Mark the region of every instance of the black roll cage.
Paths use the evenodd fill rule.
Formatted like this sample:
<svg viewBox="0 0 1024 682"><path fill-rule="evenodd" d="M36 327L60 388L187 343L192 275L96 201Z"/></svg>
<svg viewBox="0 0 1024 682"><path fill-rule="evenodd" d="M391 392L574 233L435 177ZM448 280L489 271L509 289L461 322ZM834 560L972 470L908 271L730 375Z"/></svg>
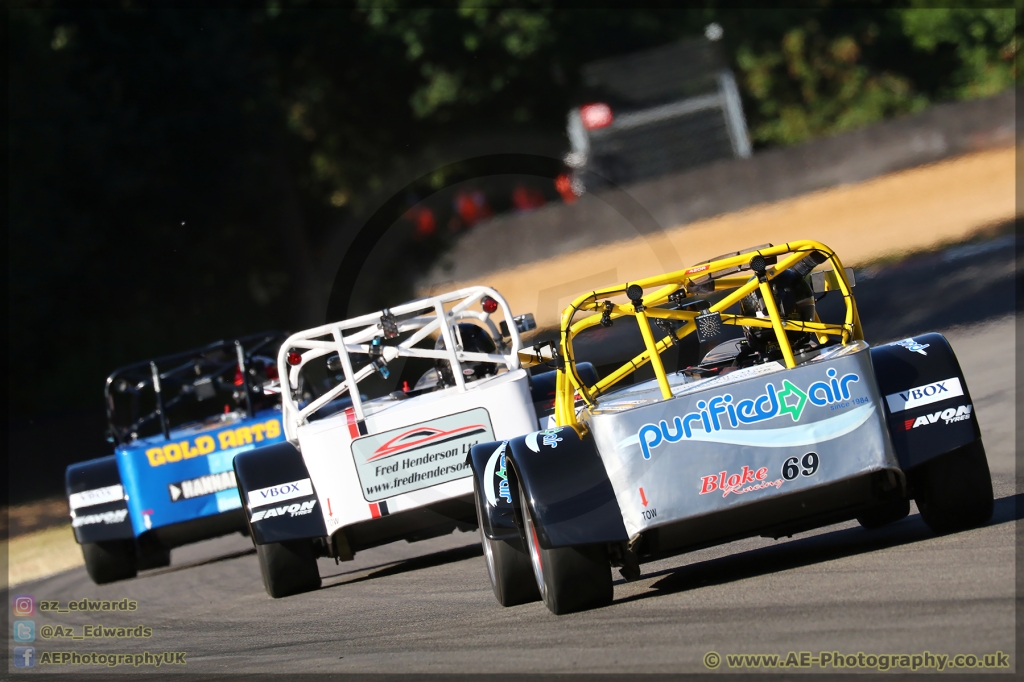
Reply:
<svg viewBox="0 0 1024 682"><path fill-rule="evenodd" d="M110 438L119 446L131 441L131 434L156 420L165 439L170 439L169 413L185 396L184 392L164 403L161 381L189 372L192 385L206 379L211 381L234 369L240 370L244 384L246 417L251 417L253 413L251 394L253 389L249 373L249 360L259 352L274 360L280 346L289 335L283 331L266 331L229 340L220 340L195 349L135 363L116 369L107 377L104 388L104 398ZM132 394L132 422L126 426L118 426L115 420L115 406L112 390ZM139 395L148 388L155 393L155 409L140 415ZM232 359L211 361L209 357L215 352L220 352ZM117 382L123 382L127 389L114 389ZM195 372L202 365L208 365L205 371Z"/></svg>

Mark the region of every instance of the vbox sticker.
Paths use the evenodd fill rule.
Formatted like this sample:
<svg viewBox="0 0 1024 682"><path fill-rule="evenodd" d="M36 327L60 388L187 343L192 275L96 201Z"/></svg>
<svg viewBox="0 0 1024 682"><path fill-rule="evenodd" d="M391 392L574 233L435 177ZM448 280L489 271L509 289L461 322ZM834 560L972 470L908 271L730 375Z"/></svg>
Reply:
<svg viewBox="0 0 1024 682"><path fill-rule="evenodd" d="M902 411L919 407L963 395L963 390L959 378L954 377L891 394L885 397L891 413L896 413Z"/></svg>
<svg viewBox="0 0 1024 682"><path fill-rule="evenodd" d="M313 496L311 480L307 478L301 480L269 487L249 492L248 497L250 509L300 497Z"/></svg>
<svg viewBox="0 0 1024 682"><path fill-rule="evenodd" d="M110 486L69 494L69 505L72 510L84 507L91 506L124 500L124 491L122 485L118 484Z"/></svg>

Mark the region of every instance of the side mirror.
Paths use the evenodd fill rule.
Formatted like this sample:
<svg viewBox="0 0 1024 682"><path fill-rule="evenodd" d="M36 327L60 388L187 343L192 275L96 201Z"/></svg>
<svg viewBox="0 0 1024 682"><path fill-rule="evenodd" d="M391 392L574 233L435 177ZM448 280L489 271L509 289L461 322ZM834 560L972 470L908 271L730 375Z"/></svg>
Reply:
<svg viewBox="0 0 1024 682"><path fill-rule="evenodd" d="M335 353L328 356L326 362L326 366L328 370L334 372L341 371L342 367L339 355Z"/></svg>
<svg viewBox="0 0 1024 682"><path fill-rule="evenodd" d="M820 294L839 289L838 279L834 270L825 270L811 273L810 280L812 291L816 294ZM854 272L852 268L844 268L846 279L851 288L856 286L856 280Z"/></svg>
<svg viewBox="0 0 1024 682"><path fill-rule="evenodd" d="M516 330L520 333L524 333L536 329L536 324L535 319L532 313L527 313L523 315L515 316L513 320ZM500 323L500 332L503 337L510 337L509 329L506 321L502 320Z"/></svg>

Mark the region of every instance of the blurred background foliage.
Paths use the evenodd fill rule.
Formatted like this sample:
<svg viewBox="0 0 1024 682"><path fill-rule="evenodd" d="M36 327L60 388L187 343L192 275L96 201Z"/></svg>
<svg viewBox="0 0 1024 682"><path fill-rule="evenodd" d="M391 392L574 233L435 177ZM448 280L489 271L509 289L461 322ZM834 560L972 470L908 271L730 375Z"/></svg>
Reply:
<svg viewBox="0 0 1024 682"><path fill-rule="evenodd" d="M755 149L788 144L853 129L944 101L990 96L1016 83L1021 67L1019 12L1024 0L984 9L940 8L926 2L818 2L800 9L737 9L709 0L684 10L656 4L640 10L581 9L541 2L456 2L441 10L362 0L347 6L307 1L250 2L204 10L127 0L90 5L48 2L9 11L9 391L12 417L57 408L99 408L104 376L117 365L268 327L299 329L321 322L340 256L369 213L449 143L519 133L546 140L555 156L565 150L565 115L580 93L579 70L584 63L703 34L708 23L717 23L737 76ZM441 240L412 250L424 261L444 248ZM423 190L442 186L449 178L428 177Z"/></svg>

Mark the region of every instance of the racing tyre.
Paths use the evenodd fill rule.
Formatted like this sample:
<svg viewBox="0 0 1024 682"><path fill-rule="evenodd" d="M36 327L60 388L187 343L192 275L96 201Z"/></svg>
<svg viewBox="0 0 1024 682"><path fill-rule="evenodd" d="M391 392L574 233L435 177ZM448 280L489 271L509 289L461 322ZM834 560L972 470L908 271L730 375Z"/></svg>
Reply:
<svg viewBox="0 0 1024 682"><path fill-rule="evenodd" d="M482 503L476 484L474 484L474 494L483 551L493 592L500 605L509 607L540 600L541 596L534 578L530 558L519 543L514 544L508 541L488 539L484 532Z"/></svg>
<svg viewBox="0 0 1024 682"><path fill-rule="evenodd" d="M138 570L142 570L165 567L170 565L171 561L170 557L171 553L171 549L160 547L150 548L140 554L137 564Z"/></svg>
<svg viewBox="0 0 1024 682"><path fill-rule="evenodd" d="M872 509L861 516L857 517L858 523L866 529L876 529L900 520L909 515L910 507L910 500L905 498L901 498L887 502Z"/></svg>
<svg viewBox="0 0 1024 682"><path fill-rule="evenodd" d="M520 501L528 550L535 579L542 599L549 610L558 615L606 606L613 601L613 592L610 562L602 547L585 546L545 549L540 547L534 522L522 487L520 487Z"/></svg>
<svg viewBox="0 0 1024 682"><path fill-rule="evenodd" d="M916 472L914 484L915 498L923 520L937 534L951 533L982 525L990 519L993 513L993 493L990 474L984 448L980 439L972 443L927 462Z"/></svg>
<svg viewBox="0 0 1024 682"><path fill-rule="evenodd" d="M256 546L263 582L267 593L275 599L317 589L322 585L311 540L296 540L277 543L270 543Z"/></svg>
<svg viewBox="0 0 1024 682"><path fill-rule="evenodd" d="M104 584L136 577L138 569L136 561L136 554L134 542L130 540L118 540L92 543L85 543L81 545L88 575L97 584Z"/></svg>

